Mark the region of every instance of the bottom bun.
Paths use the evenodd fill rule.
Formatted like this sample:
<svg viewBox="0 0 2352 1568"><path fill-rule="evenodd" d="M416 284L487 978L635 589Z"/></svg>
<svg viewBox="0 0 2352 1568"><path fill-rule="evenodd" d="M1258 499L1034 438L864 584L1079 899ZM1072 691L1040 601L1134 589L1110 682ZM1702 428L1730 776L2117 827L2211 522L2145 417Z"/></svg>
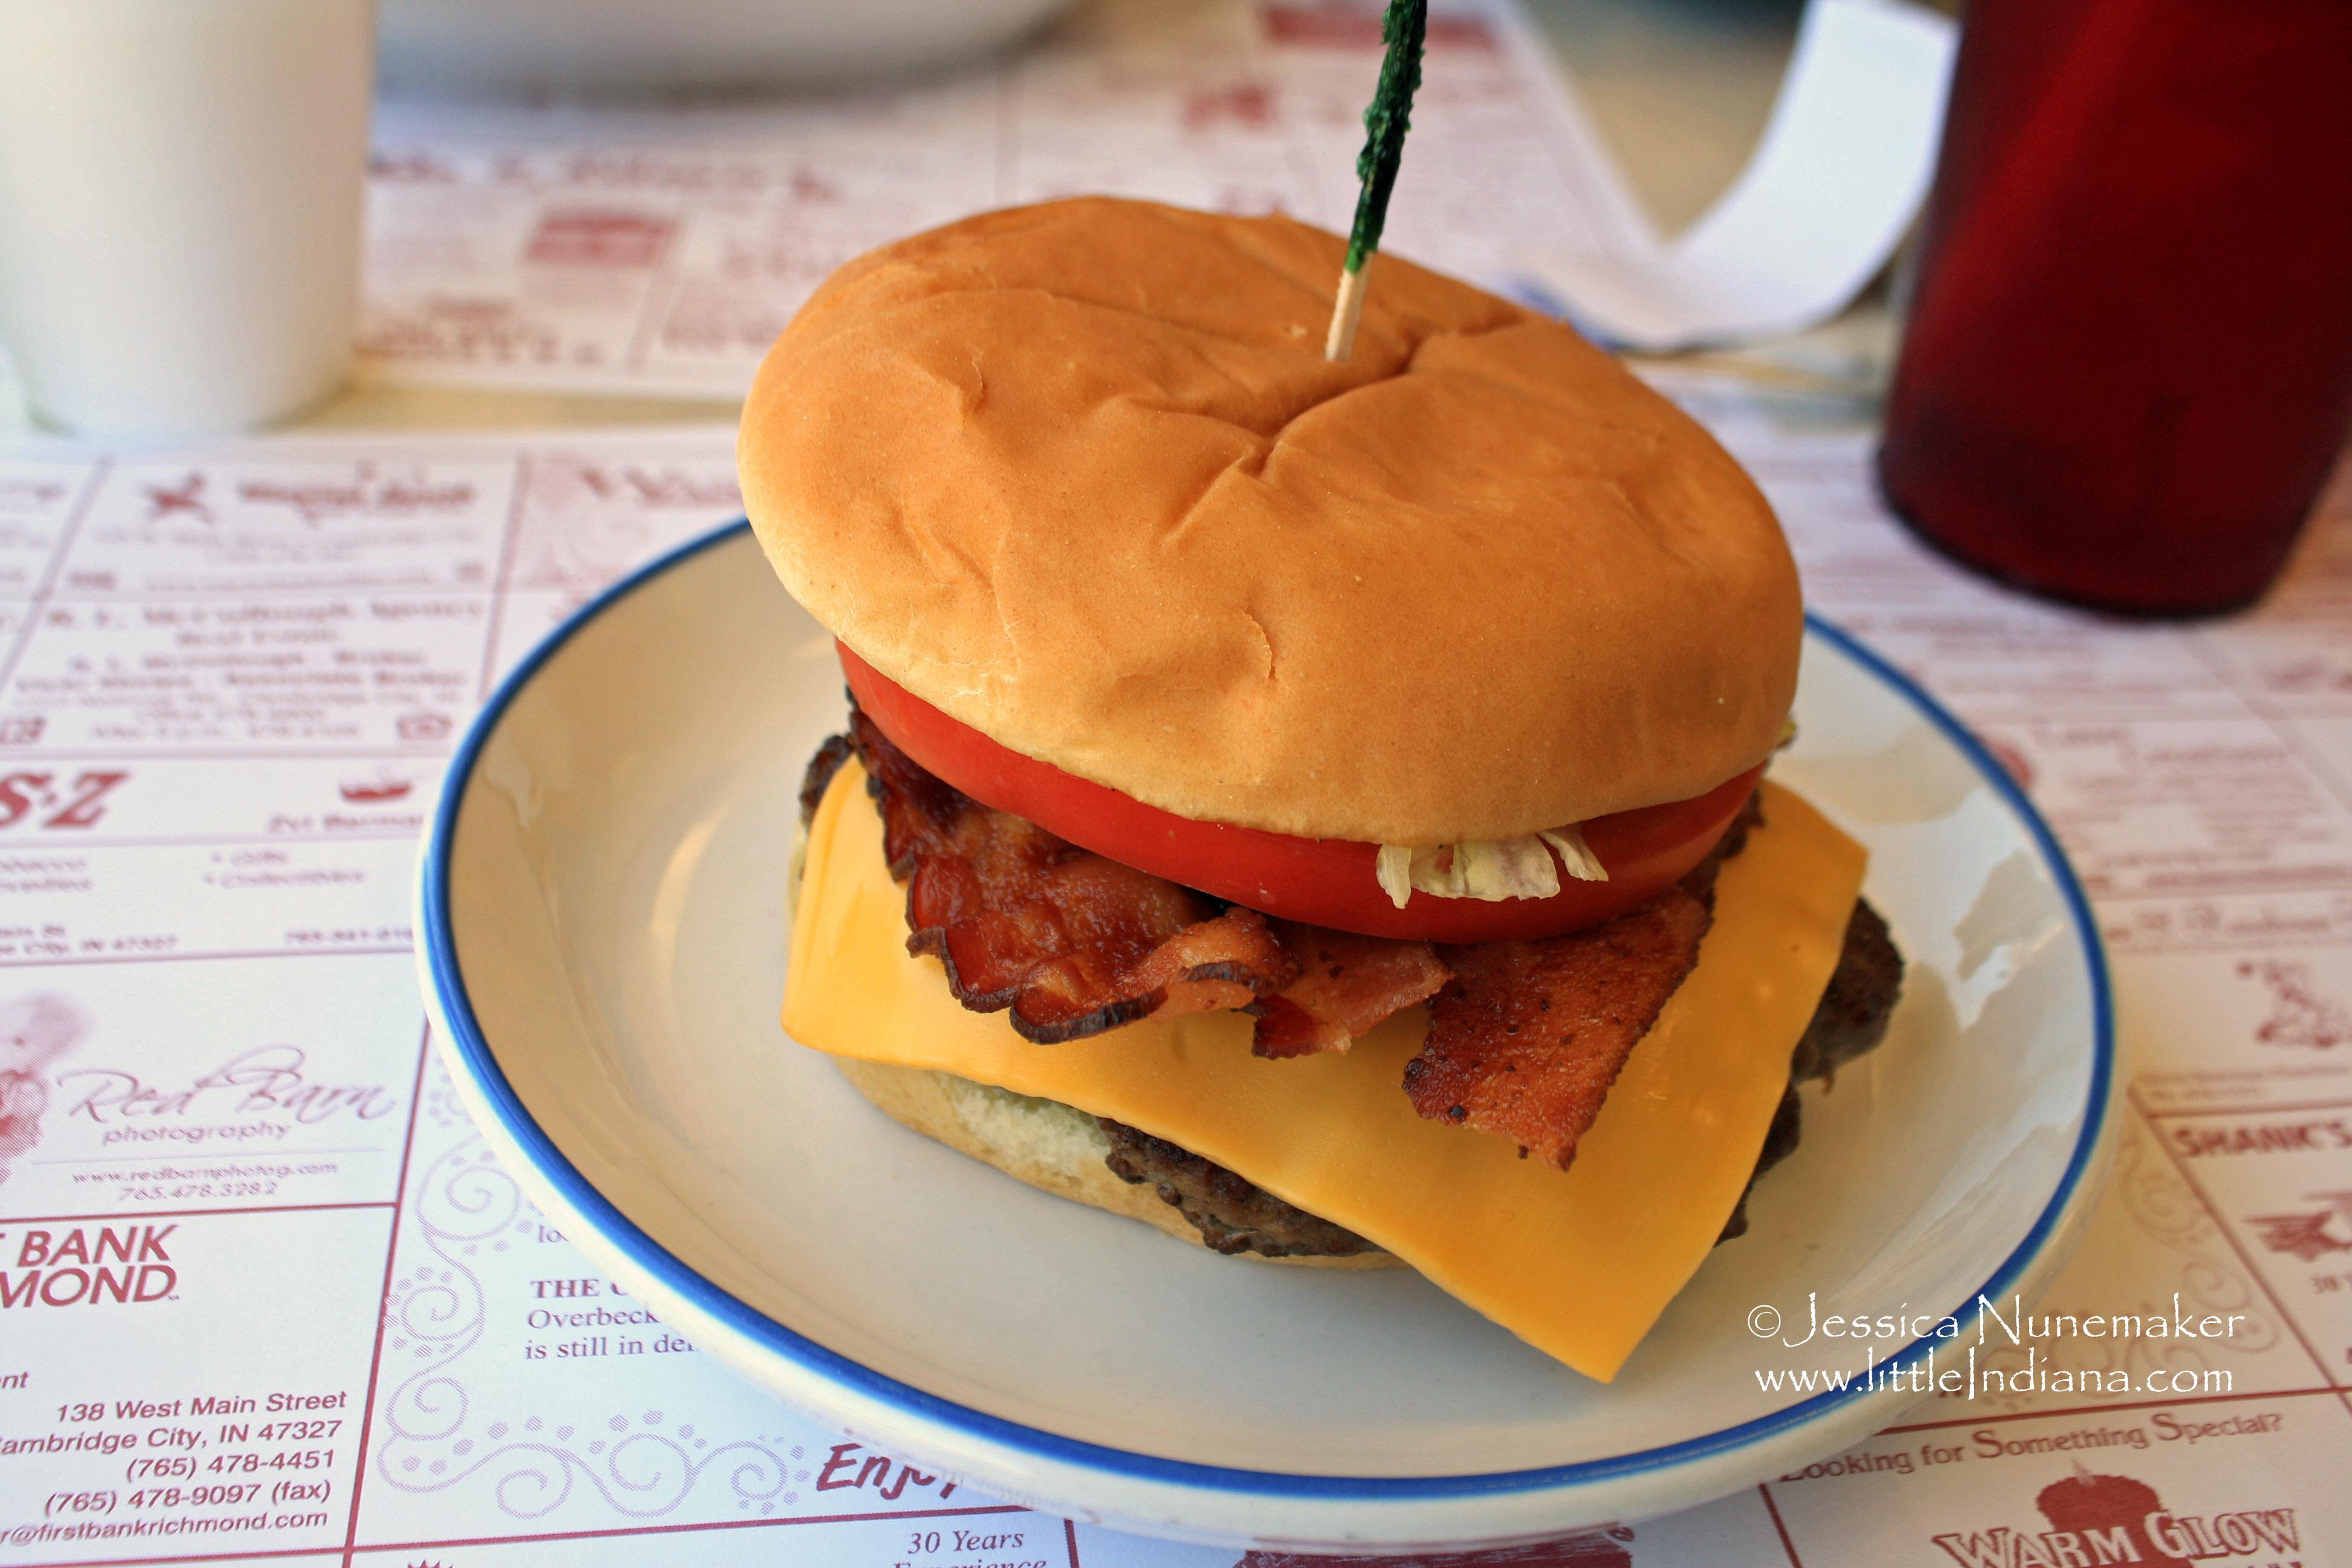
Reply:
<svg viewBox="0 0 2352 1568"><path fill-rule="evenodd" d="M1058 1101L1027 1097L940 1071L836 1057L834 1064L859 1093L899 1123L1045 1192L1142 1222L1170 1236L1209 1250L1195 1226L1150 1184L1128 1183L1108 1166L1110 1141L1094 1117ZM1403 1267L1400 1258L1375 1249L1346 1256L1269 1258L1255 1252L1231 1255L1286 1265L1356 1269Z"/></svg>

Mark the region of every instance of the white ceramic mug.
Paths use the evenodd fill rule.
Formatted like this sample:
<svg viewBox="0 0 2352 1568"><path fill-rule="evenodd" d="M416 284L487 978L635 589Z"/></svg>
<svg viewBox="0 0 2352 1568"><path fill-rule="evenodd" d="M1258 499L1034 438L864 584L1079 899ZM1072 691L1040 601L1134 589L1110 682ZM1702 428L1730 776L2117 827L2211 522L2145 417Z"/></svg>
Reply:
<svg viewBox="0 0 2352 1568"><path fill-rule="evenodd" d="M355 320L374 31L374 0L0 0L0 328L37 416L69 429L129 437L164 437L234 430L278 422L331 395L348 375Z"/></svg>

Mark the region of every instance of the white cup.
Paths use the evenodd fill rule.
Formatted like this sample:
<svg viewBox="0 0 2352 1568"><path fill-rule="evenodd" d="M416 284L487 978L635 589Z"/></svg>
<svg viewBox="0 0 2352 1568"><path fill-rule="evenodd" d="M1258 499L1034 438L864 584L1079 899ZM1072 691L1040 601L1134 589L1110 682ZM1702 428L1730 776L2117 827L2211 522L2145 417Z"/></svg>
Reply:
<svg viewBox="0 0 2352 1568"><path fill-rule="evenodd" d="M0 330L37 416L69 429L138 438L221 433L283 420L333 393L348 375L355 322L374 30L374 0L0 0Z"/></svg>

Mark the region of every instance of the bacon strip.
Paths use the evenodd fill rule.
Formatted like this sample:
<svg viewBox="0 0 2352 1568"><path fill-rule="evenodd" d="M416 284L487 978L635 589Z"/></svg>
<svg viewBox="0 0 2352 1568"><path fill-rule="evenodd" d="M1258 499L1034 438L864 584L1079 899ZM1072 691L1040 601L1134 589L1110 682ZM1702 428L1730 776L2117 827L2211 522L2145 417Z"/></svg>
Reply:
<svg viewBox="0 0 2352 1568"><path fill-rule="evenodd" d="M1294 980L1298 966L1260 913L1221 907L1207 897L1068 844L1021 818L973 802L903 755L862 712L852 712L851 742L865 765L883 821L889 869L908 888L908 951L940 956L957 1000L976 1011L1006 1010L1022 1036L1045 1044L1084 1037L1146 1016L1249 1006Z"/></svg>
<svg viewBox="0 0 2352 1568"><path fill-rule="evenodd" d="M1299 960L1299 977L1280 994L1263 1001L1252 1048L1260 1058L1286 1058L1347 1048L1352 1041L1391 1016L1436 994L1453 975L1431 944L1359 935L1286 921L1275 922L1283 944Z"/></svg>
<svg viewBox="0 0 2352 1568"><path fill-rule="evenodd" d="M1444 950L1455 980L1432 1002L1423 1049L1405 1068L1405 1089L1421 1115L1509 1138L1565 1171L1627 1058L1695 963L1698 943L1712 918L1708 901L1678 884L1624 915L1585 931L1538 941L1491 942Z"/></svg>
<svg viewBox="0 0 2352 1568"><path fill-rule="evenodd" d="M1406 1068L1404 1088L1421 1115L1508 1138L1565 1171L1628 1058L1696 963L1700 942L1712 921L1714 883L1722 860L1738 853L1761 816L1753 795L1714 849L1682 881L1622 916L1589 930L1550 939L1445 947L1441 955L1456 978L1429 1004L1429 1028L1421 1052Z"/></svg>
<svg viewBox="0 0 2352 1568"><path fill-rule="evenodd" d="M1404 1089L1421 1115L1510 1139L1565 1171L1630 1054L1692 968L1712 915L1713 881L1721 858L1737 852L1756 816L1753 802L1708 858L1680 883L1632 911L1588 931L1540 941L1435 947L1274 921L1073 846L1023 818L975 803L908 758L854 707L849 744L865 763L883 823L890 872L906 886L910 952L940 956L957 1000L976 1011L1009 1010L1016 1030L1044 1044L1086 1037L1144 1017L1234 1008L1257 1014L1253 1049L1263 1058L1292 1058L1342 1048L1406 1006L1429 1002L1429 1033L1404 1076ZM811 771L838 761L829 747Z"/></svg>

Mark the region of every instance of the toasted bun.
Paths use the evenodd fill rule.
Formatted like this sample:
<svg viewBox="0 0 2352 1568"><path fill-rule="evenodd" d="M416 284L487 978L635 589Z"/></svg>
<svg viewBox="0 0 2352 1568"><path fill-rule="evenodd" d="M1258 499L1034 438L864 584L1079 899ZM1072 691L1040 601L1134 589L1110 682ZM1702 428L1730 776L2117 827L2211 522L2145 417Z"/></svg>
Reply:
<svg viewBox="0 0 2352 1568"><path fill-rule="evenodd" d="M932 1070L837 1058L835 1064L857 1091L898 1122L1047 1193L1141 1221L1181 1240L1204 1247L1199 1233L1176 1208L1161 1201L1150 1186L1125 1183L1105 1164L1109 1142L1093 1119L1066 1105L992 1090L967 1079ZM1265 1258L1253 1252L1238 1255L1264 1262L1359 1269L1403 1266L1393 1255L1377 1251L1340 1257Z"/></svg>
<svg viewBox="0 0 2352 1568"><path fill-rule="evenodd" d="M1409 845L1496 838L1702 793L1766 757L1793 696L1801 621L1796 573L1769 507L1738 466L1695 423L1565 326L1391 256L1377 258L1352 360L1333 365L1320 353L1343 242L1291 219L1232 217L1092 198L988 214L880 248L840 269L797 315L763 363L742 420L739 462L750 519L782 580L814 616L887 677L1009 747L1181 816L1315 837Z"/></svg>

